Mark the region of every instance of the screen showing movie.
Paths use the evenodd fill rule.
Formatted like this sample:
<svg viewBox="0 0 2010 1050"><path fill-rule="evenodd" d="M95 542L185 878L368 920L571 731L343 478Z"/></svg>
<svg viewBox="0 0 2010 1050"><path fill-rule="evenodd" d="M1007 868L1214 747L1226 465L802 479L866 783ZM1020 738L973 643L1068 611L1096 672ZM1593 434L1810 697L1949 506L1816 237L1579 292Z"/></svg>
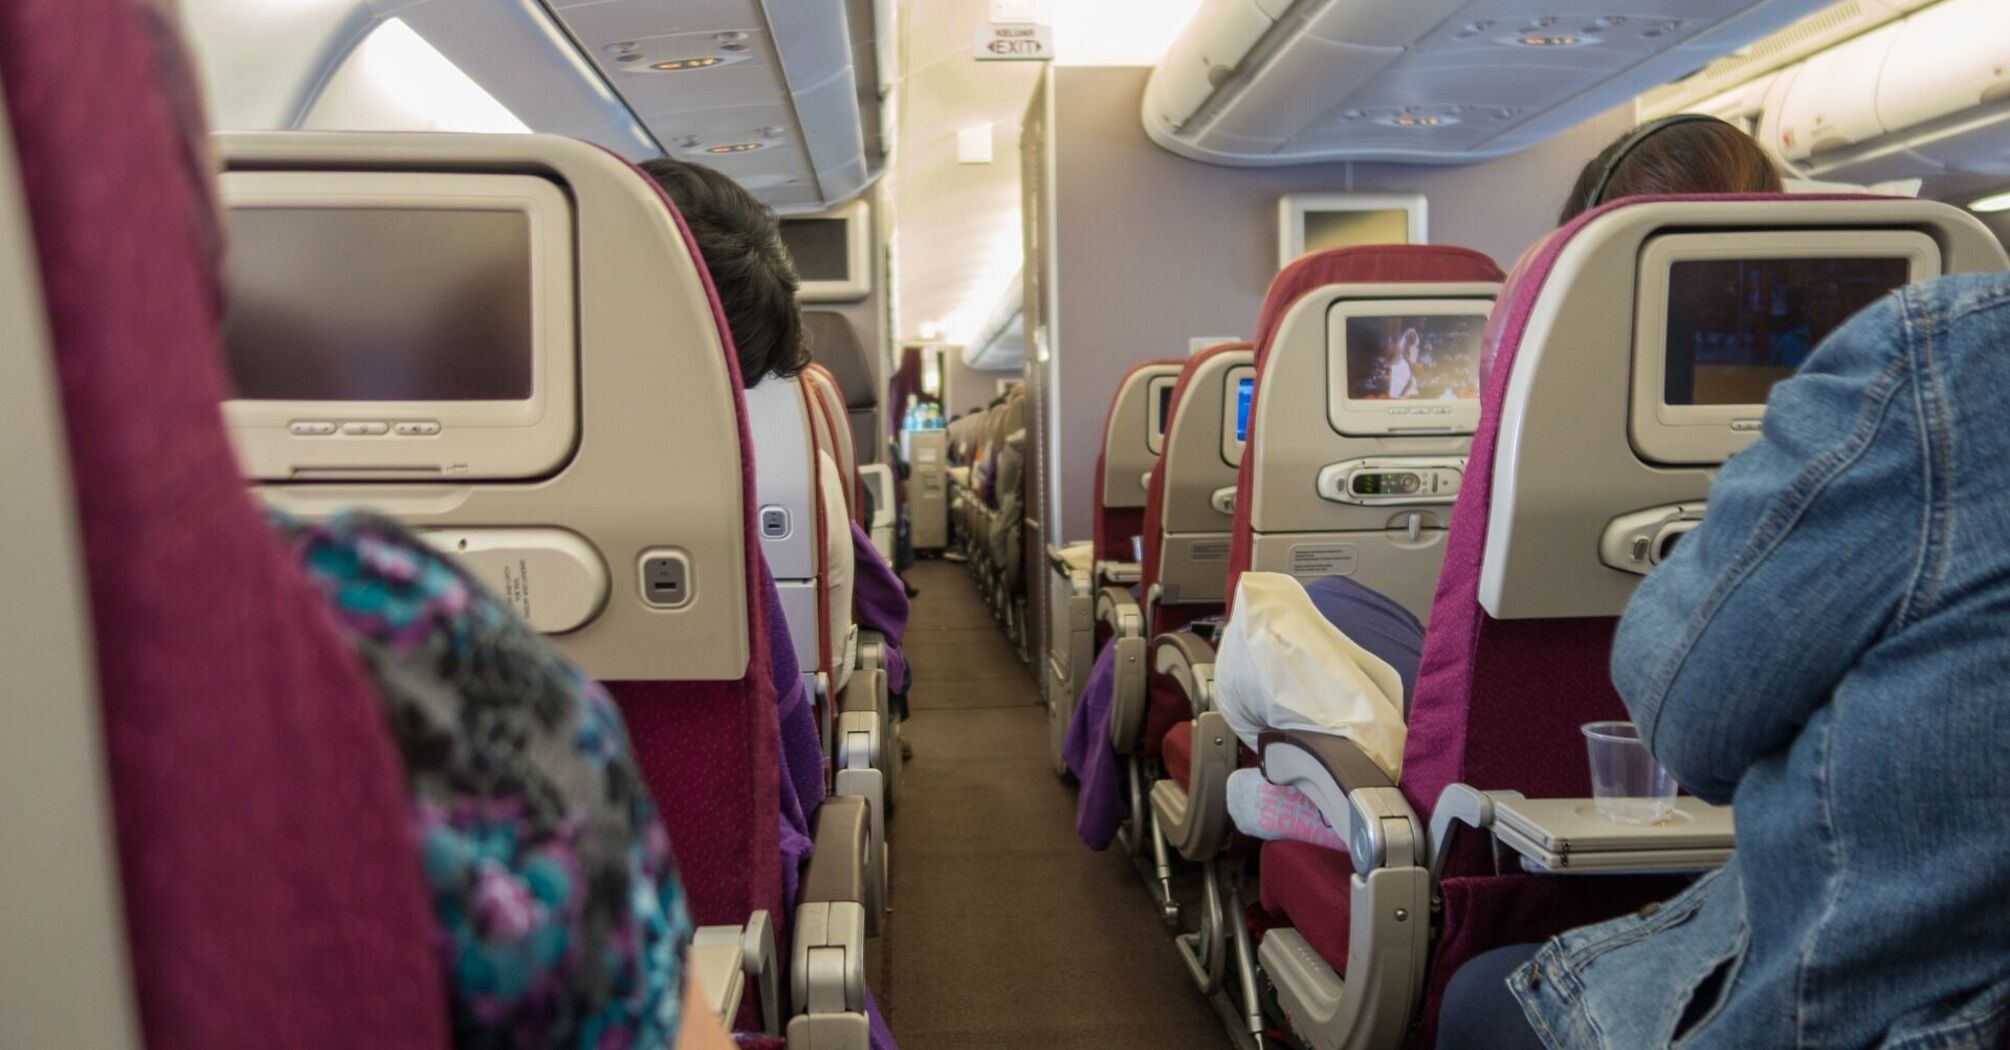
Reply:
<svg viewBox="0 0 2010 1050"><path fill-rule="evenodd" d="M1174 387L1171 383L1158 388L1158 410L1159 432L1162 437L1171 423L1171 410Z"/></svg>
<svg viewBox="0 0 2010 1050"><path fill-rule="evenodd" d="M1763 405L1775 383L1793 374L1819 342L1854 313L1909 280L1910 260L1901 257L1717 259L1676 261L1669 268L1664 403L1671 405Z"/></svg>
<svg viewBox="0 0 2010 1050"><path fill-rule="evenodd" d="M533 349L531 225L523 211L259 207L230 210L230 302L223 339L238 397L249 400L402 402L521 401L533 396Z"/></svg>
<svg viewBox="0 0 2010 1050"><path fill-rule="evenodd" d="M1247 442L1248 426L1253 394L1253 378L1240 378L1238 382L1236 401L1236 441Z"/></svg>
<svg viewBox="0 0 2010 1050"><path fill-rule="evenodd" d="M1479 360L1485 317L1473 314L1355 316L1345 319L1347 389L1349 400L1373 401L1477 400L1479 396Z"/></svg>

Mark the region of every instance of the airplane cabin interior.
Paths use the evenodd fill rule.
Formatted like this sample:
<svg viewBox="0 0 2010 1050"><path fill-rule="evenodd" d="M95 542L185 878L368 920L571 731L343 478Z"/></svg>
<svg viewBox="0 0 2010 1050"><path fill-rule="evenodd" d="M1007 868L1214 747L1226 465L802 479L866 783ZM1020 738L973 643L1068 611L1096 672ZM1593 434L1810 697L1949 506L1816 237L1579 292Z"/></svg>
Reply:
<svg viewBox="0 0 2010 1050"><path fill-rule="evenodd" d="M2010 426L1991 378L2010 374L2010 3L1990 0L11 0L0 5L0 772L0 1047L108 1050L555 1048L1358 1050L2010 1047L2010 532Z"/></svg>

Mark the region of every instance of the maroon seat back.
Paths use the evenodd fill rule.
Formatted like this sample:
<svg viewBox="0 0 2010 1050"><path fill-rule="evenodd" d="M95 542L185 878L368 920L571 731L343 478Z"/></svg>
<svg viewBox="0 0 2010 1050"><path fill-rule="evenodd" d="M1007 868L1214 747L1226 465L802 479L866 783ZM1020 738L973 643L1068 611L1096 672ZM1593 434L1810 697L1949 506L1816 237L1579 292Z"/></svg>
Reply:
<svg viewBox="0 0 2010 1050"><path fill-rule="evenodd" d="M14 0L0 7L0 70L40 271L66 429L85 564L133 977L146 1044L156 1050L206 1050L217 1047L438 1048L447 1042L443 991L398 760L357 657L246 492L219 416L225 385L218 348L220 238L196 91L172 24L133 0Z"/></svg>
<svg viewBox="0 0 2010 1050"><path fill-rule="evenodd" d="M1149 399L1149 384L1139 380L1144 373L1178 369L1182 362L1178 359L1156 359L1133 366L1119 382L1107 410L1094 475L1094 495L1093 546L1095 559L1099 561L1126 562L1133 560L1131 538L1143 535L1144 509L1143 504L1113 506L1108 498L1108 468L1113 441L1133 441L1135 436L1126 437L1115 433L1122 404L1127 392L1135 381L1142 386L1137 395ZM1145 419L1149 420L1151 407L1148 399L1145 403Z"/></svg>

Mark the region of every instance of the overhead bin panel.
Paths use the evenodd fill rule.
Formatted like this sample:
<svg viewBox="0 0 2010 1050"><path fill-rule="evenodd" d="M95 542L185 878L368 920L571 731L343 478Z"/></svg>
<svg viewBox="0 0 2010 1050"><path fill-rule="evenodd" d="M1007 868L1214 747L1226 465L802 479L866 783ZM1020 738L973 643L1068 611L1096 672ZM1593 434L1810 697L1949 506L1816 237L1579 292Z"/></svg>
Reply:
<svg viewBox="0 0 2010 1050"><path fill-rule="evenodd" d="M1143 115L1147 131L1160 145L1189 157L1225 164L1263 165L1353 159L1432 163L1472 162L1515 152L1779 28L1825 4L1829 0L1631 0L1593 5L1593 11L1560 13L1543 0L1419 0L1399 4L1333 0L1300 0L1280 19L1260 0L1214 0L1203 8L1151 75Z"/></svg>
<svg viewBox="0 0 2010 1050"><path fill-rule="evenodd" d="M1879 81L1875 107L1885 128L1910 130L1908 145L1918 153L1960 171L1993 175L2010 175L2010 3L1950 3L1923 10L1901 24Z"/></svg>
<svg viewBox="0 0 2010 1050"><path fill-rule="evenodd" d="M1811 59L1804 65L1782 101L1771 145L1788 162L1803 165L1826 154L1833 154L1879 138L1885 129L1878 119L1876 103L1879 74L1899 26L1895 24L1857 38Z"/></svg>

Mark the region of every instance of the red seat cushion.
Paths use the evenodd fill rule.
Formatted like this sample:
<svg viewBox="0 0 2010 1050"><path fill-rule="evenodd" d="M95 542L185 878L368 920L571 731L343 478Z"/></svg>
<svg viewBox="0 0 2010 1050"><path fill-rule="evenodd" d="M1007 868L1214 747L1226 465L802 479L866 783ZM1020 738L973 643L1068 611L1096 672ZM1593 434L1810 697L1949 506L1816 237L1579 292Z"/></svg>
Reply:
<svg viewBox="0 0 2010 1050"><path fill-rule="evenodd" d="M1164 736L1161 751L1163 764L1168 774L1184 789L1190 789L1190 772L1192 756L1192 735L1194 722L1182 721L1170 729Z"/></svg>
<svg viewBox="0 0 2010 1050"><path fill-rule="evenodd" d="M1174 725L1164 736L1161 746L1161 760L1168 774L1184 789L1191 791L1190 781L1193 749L1192 736L1195 723L1190 719ZM1237 744L1238 768L1260 768L1260 759L1256 752Z"/></svg>
<svg viewBox="0 0 2010 1050"><path fill-rule="evenodd" d="M1264 843L1260 855L1260 901L1276 926L1293 926L1306 940L1310 947L1340 975L1345 975L1349 940L1350 909L1349 882L1353 871L1350 857L1343 852L1296 841L1272 841Z"/></svg>

